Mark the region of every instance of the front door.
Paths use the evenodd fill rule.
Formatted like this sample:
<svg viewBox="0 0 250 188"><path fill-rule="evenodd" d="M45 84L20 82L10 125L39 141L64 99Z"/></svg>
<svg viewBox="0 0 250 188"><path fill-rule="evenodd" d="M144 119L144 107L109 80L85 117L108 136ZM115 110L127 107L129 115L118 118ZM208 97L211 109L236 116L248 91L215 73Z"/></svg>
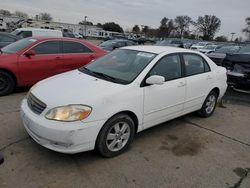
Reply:
<svg viewBox="0 0 250 188"><path fill-rule="evenodd" d="M165 79L165 83L162 85L154 85L144 86L144 128L148 128L154 125L164 122L168 120L176 117L182 114L185 97L186 81L182 76L182 67L180 57L177 53L173 55L168 55L164 57L158 62L156 64L153 68L149 73L149 76L156 75L163 76Z"/></svg>

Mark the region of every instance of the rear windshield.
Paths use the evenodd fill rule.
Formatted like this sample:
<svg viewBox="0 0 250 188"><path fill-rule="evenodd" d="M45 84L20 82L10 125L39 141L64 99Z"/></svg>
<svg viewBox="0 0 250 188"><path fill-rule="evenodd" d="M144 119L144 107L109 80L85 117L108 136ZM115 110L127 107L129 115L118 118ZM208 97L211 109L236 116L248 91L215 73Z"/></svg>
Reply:
<svg viewBox="0 0 250 188"><path fill-rule="evenodd" d="M5 53L15 53L31 44L32 43L37 41L36 39L30 38L26 38L21 40L20 40L16 42L12 43L1 49L2 52Z"/></svg>

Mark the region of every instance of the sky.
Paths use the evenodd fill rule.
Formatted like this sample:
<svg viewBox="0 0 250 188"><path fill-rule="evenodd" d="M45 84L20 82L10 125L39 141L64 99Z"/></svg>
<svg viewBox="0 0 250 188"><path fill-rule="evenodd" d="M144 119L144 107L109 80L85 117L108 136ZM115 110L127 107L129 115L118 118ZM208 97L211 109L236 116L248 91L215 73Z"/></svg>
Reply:
<svg viewBox="0 0 250 188"><path fill-rule="evenodd" d="M125 31L126 30L131 29L135 24L140 25L147 25L153 28L159 27L161 18L165 17L174 19L178 15L189 15L193 20L197 20L198 16L211 15L215 15L221 19L222 24L220 30L216 35L224 35L231 39L231 33L234 32L236 37L240 36L244 38L246 37L242 31L242 29L246 26L245 19L246 17L250 17L250 0L70 0L39 0L41 1L33 0L0 0L0 9L6 9L12 12L17 11L15 10L26 12L28 15L33 16L42 12L46 12L50 13L55 21L70 23L77 23L82 20L84 20L84 16L87 16L87 20L92 22L95 24L99 22L102 23L113 21L121 25Z"/></svg>

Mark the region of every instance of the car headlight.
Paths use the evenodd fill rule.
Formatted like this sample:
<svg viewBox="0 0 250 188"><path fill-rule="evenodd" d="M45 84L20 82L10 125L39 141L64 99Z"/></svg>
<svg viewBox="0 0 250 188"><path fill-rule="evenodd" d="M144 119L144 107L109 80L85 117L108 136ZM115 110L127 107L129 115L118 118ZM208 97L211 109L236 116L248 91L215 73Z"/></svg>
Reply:
<svg viewBox="0 0 250 188"><path fill-rule="evenodd" d="M64 121L67 122L83 120L89 116L92 110L92 108L88 106L84 105L68 105L66 106L62 106L54 108L50 110L46 113L45 117L50 120Z"/></svg>

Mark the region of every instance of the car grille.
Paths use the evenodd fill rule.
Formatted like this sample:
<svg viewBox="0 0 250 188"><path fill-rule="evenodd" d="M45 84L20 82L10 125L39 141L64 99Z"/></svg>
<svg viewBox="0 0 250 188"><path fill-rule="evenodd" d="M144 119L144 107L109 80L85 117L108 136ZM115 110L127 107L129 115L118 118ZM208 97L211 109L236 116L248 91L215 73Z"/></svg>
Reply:
<svg viewBox="0 0 250 188"><path fill-rule="evenodd" d="M30 109L35 113L39 115L43 112L46 107L46 104L41 101L37 98L31 93L28 94L27 102Z"/></svg>

